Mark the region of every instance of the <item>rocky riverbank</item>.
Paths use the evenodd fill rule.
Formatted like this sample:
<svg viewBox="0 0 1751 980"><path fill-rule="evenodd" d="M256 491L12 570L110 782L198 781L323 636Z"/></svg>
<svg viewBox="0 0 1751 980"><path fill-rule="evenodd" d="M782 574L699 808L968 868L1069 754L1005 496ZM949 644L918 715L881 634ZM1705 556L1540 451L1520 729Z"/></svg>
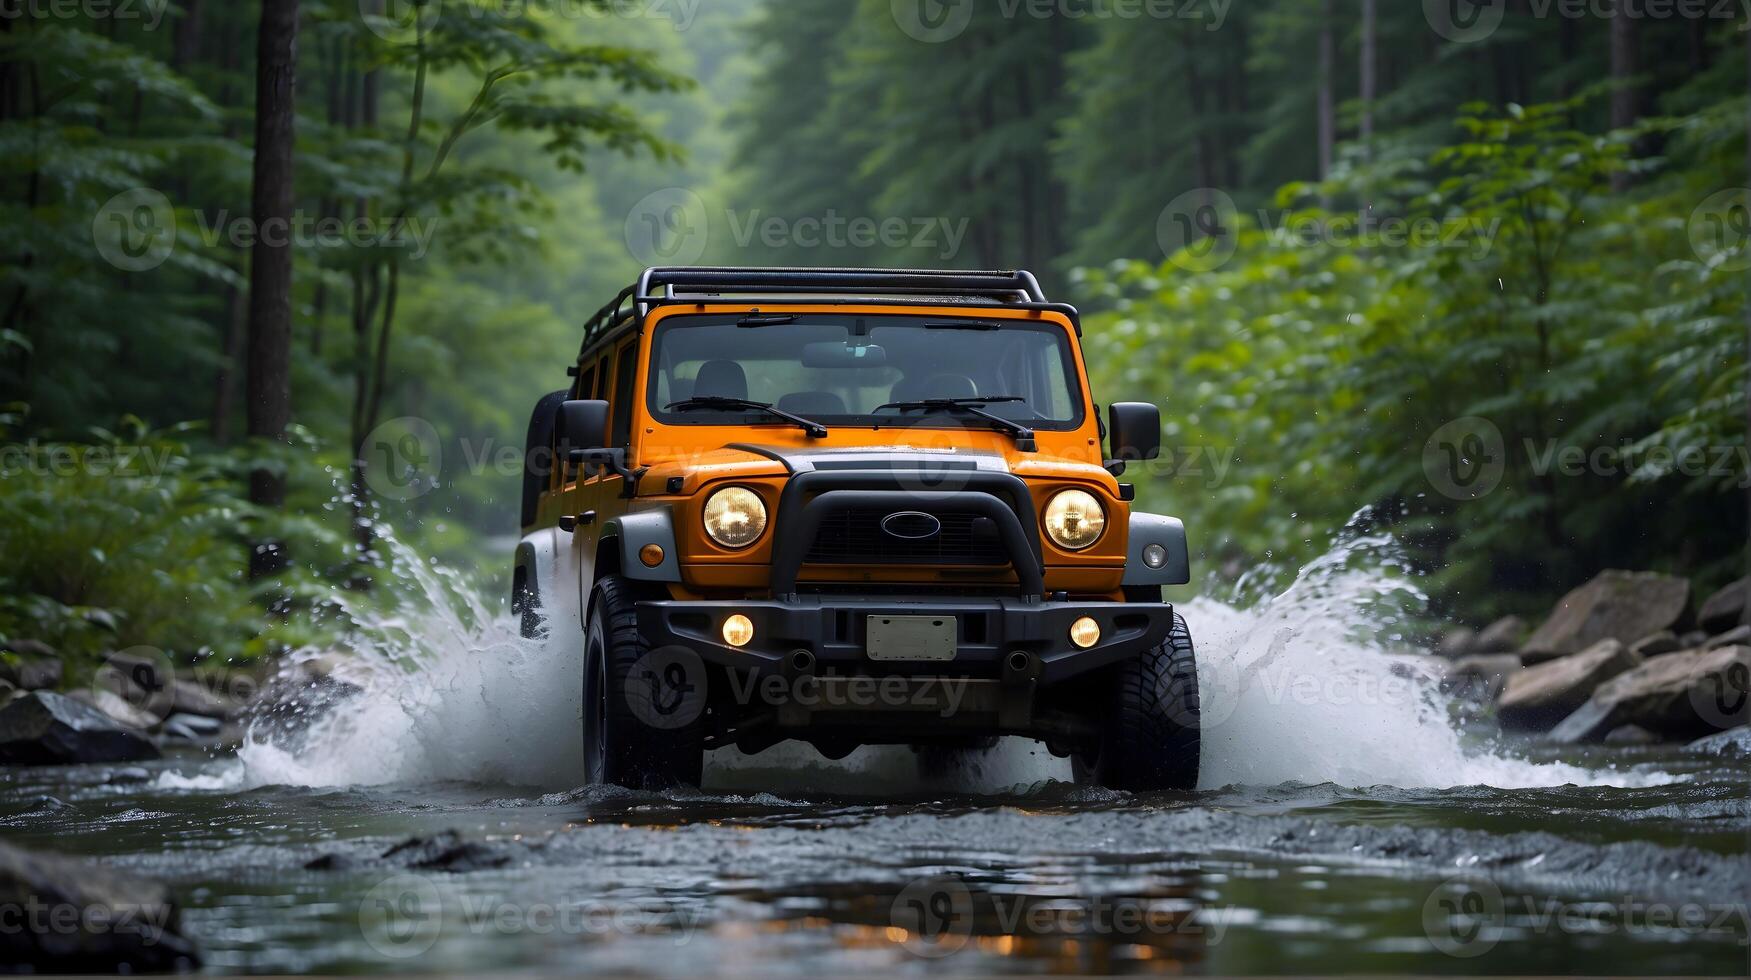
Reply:
<svg viewBox="0 0 1751 980"><path fill-rule="evenodd" d="M1691 583L1674 576L1611 570L1567 594L1535 630L1517 617L1508 617L1477 631L1458 627L1443 639L1435 653L1450 659L1446 684L1457 695L1493 708L1493 717L1504 729L1531 733L1553 742L1637 745L1666 742L1695 742L1698 748L1725 752L1744 751L1751 734L1751 626L1744 625L1751 577L1730 584L1693 607Z"/></svg>

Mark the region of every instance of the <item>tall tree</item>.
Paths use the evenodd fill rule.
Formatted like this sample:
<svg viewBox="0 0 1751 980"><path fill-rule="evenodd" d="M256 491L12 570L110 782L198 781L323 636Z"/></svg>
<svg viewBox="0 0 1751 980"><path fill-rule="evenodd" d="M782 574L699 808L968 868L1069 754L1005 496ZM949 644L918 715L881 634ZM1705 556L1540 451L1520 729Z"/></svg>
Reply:
<svg viewBox="0 0 1751 980"><path fill-rule="evenodd" d="M293 253L288 234L293 215L296 47L299 17L299 0L262 0L258 30L255 134L251 213L257 232L251 255L247 371L248 433L253 438L283 440L291 417L290 356L292 309ZM250 500L261 506L280 506L285 496L285 476L271 468L259 468L250 475ZM274 571L283 563L282 549L278 543L260 543L252 551L251 569L258 574ZM281 234L264 234L270 228Z"/></svg>
<svg viewBox="0 0 1751 980"><path fill-rule="evenodd" d="M1610 108L1610 124L1613 129L1624 129L1633 126L1639 116L1639 92L1635 77L1638 70L1638 53L1635 18L1629 15L1627 0L1617 0L1610 20L1610 74L1612 85ZM1626 171L1621 171L1612 177L1612 190L1621 192L1630 185L1630 174Z"/></svg>
<svg viewBox="0 0 1751 980"><path fill-rule="evenodd" d="M1371 157L1374 128L1374 104L1377 97L1377 0L1361 0L1360 82L1360 117L1359 138L1364 154Z"/></svg>
<svg viewBox="0 0 1751 980"><path fill-rule="evenodd" d="M1334 84L1335 62L1335 43L1333 31L1334 9L1333 0L1322 0L1318 39L1318 100L1317 104L1318 126L1319 179L1323 181L1329 177L1332 170L1336 137Z"/></svg>

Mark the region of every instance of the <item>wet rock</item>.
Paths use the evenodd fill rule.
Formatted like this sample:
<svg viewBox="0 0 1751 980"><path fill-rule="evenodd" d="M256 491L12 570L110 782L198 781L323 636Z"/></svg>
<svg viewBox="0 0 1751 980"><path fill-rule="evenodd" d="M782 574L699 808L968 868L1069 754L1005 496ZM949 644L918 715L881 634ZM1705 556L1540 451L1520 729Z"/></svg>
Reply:
<svg viewBox="0 0 1751 980"><path fill-rule="evenodd" d="M1603 740L1604 744L1623 746L1639 746L1655 744L1661 741L1657 735L1637 725L1625 725L1612 729Z"/></svg>
<svg viewBox="0 0 1751 980"><path fill-rule="evenodd" d="M160 718L112 691L101 688L71 692L68 696L100 711L124 727L145 731L157 726Z"/></svg>
<svg viewBox="0 0 1751 980"><path fill-rule="evenodd" d="M40 852L28 852L0 842L0 908L15 912L0 932L0 971L97 974L189 971L201 965L193 942L181 933L178 909L166 886L97 865Z"/></svg>
<svg viewBox="0 0 1751 980"><path fill-rule="evenodd" d="M1721 633L1742 623L1747 596L1751 589L1751 576L1734 582L1714 593L1705 600L1699 613L1698 622L1702 630L1711 633Z"/></svg>
<svg viewBox="0 0 1751 980"><path fill-rule="evenodd" d="M161 733L166 739L191 742L204 742L219 738L224 724L220 719L185 713L176 713L165 720Z"/></svg>
<svg viewBox="0 0 1751 980"><path fill-rule="evenodd" d="M124 727L99 710L65 696L49 692L33 692L16 698L0 710L0 763L28 765L50 765L93 762L119 762L158 758L158 751L142 732Z"/></svg>
<svg viewBox="0 0 1751 980"><path fill-rule="evenodd" d="M29 656L12 663L0 663L0 676L16 688L27 691L51 690L60 686L64 675L64 666L58 658Z"/></svg>
<svg viewBox="0 0 1751 980"><path fill-rule="evenodd" d="M1698 649L1709 639L1709 634L1701 630L1692 630L1681 634L1679 640L1680 648L1685 650Z"/></svg>
<svg viewBox="0 0 1751 980"><path fill-rule="evenodd" d="M58 659L59 655L58 651L47 643L40 640L25 638L7 640L4 645L4 650L25 658Z"/></svg>
<svg viewBox="0 0 1751 980"><path fill-rule="evenodd" d="M414 837L391 848L382 855L383 859L411 869L462 872L496 869L512 862L512 855L486 843L464 840L456 831L446 831L431 838Z"/></svg>
<svg viewBox="0 0 1751 980"><path fill-rule="evenodd" d="M1442 682L1442 689L1463 699L1478 701L1492 701L1499 696L1508 677L1522 670L1520 658L1514 654L1470 655L1457 660Z"/></svg>
<svg viewBox="0 0 1751 980"><path fill-rule="evenodd" d="M1677 651L1683 648L1677 635L1672 630L1664 630L1642 638L1631 645L1630 649L1643 659Z"/></svg>
<svg viewBox="0 0 1751 980"><path fill-rule="evenodd" d="M1564 742L1594 741L1620 724L1636 724L1667 738L1690 738L1747 724L1751 715L1751 646L1734 646L1705 651L1689 651L1657 657L1601 686L1589 700L1553 730L1550 738Z"/></svg>
<svg viewBox="0 0 1751 980"><path fill-rule="evenodd" d="M1706 650L1725 646L1751 644L1751 626L1738 626L1720 635L1712 637L1704 643L1702 648Z"/></svg>
<svg viewBox="0 0 1751 980"><path fill-rule="evenodd" d="M172 682L171 666L167 658L161 656L155 657L118 652L106 655L105 664L142 691L153 692L163 690Z"/></svg>
<svg viewBox="0 0 1751 980"><path fill-rule="evenodd" d="M1651 634L1673 627L1683 618L1690 601L1690 583L1685 579L1657 574L1609 570L1567 594L1521 650L1523 660L1529 665L1580 652L1608 638L1626 645Z"/></svg>
<svg viewBox="0 0 1751 980"><path fill-rule="evenodd" d="M1615 677L1635 668L1642 662L1618 640L1606 638L1580 653L1532 666L1509 676L1497 704L1497 717L1504 727L1543 730L1557 724L1585 703L1598 687Z"/></svg>
<svg viewBox="0 0 1751 980"><path fill-rule="evenodd" d="M1693 751L1733 758L1751 758L1751 725L1736 728L1699 739L1691 743L1688 748Z"/></svg>
<svg viewBox="0 0 1751 980"><path fill-rule="evenodd" d="M1454 659L1470 653L1476 638L1476 631L1468 627L1456 626L1445 632L1437 644L1434 652L1439 656Z"/></svg>
<svg viewBox="0 0 1751 980"><path fill-rule="evenodd" d="M231 699L210 690L204 685L193 680L177 679L170 686L172 710L178 713L203 716L207 718L222 719L233 716L239 711L240 705Z"/></svg>
<svg viewBox="0 0 1751 980"><path fill-rule="evenodd" d="M1484 628L1478 635L1470 652L1476 654L1501 654L1517 652L1525 640L1529 629L1524 619L1514 614L1500 618Z"/></svg>
<svg viewBox="0 0 1751 980"><path fill-rule="evenodd" d="M46 814L55 813L72 809L70 805L53 796L43 796L37 800L27 812L33 814Z"/></svg>
<svg viewBox="0 0 1751 980"><path fill-rule="evenodd" d="M351 870L360 866L362 862L351 856L338 853L330 853L318 857L307 862L303 866L305 870L323 871L336 871Z"/></svg>

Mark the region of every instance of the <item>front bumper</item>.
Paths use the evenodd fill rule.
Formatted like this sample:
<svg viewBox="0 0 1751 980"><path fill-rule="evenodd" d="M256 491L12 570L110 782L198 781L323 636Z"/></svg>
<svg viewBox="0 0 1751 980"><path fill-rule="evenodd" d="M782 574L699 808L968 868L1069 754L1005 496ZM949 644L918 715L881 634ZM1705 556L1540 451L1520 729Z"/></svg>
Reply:
<svg viewBox="0 0 1751 980"><path fill-rule="evenodd" d="M1166 639L1172 627L1173 606L1153 603L1042 601L1022 598L900 599L889 597L797 596L784 599L713 601L654 601L637 603L639 630L652 647L683 646L708 662L757 675L776 673L791 677L801 670L821 675L947 676L1027 682L1045 688L1132 657ZM953 617L957 624L955 658L942 661L870 660L866 653L867 617L880 615ZM754 622L754 640L740 649L724 643L720 632L725 618L738 612ZM1085 615L1101 626L1101 639L1089 649L1078 649L1069 640L1070 625Z"/></svg>

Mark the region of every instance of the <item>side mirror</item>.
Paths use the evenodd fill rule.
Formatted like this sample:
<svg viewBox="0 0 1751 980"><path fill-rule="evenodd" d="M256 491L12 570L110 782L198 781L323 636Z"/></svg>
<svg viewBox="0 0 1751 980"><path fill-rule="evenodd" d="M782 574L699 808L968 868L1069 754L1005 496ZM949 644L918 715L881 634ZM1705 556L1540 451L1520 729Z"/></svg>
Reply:
<svg viewBox="0 0 1751 980"><path fill-rule="evenodd" d="M1109 407L1108 432L1112 458L1106 464L1108 469L1117 475L1122 474L1126 463L1138 460L1149 460L1159 458L1161 449L1161 419L1159 409L1153 404L1137 402L1118 402Z"/></svg>
<svg viewBox="0 0 1751 980"><path fill-rule="evenodd" d="M555 425L555 442L560 460L568 464L582 463L582 454L605 448L608 442L609 418L609 402L600 400L567 400L558 407Z"/></svg>

